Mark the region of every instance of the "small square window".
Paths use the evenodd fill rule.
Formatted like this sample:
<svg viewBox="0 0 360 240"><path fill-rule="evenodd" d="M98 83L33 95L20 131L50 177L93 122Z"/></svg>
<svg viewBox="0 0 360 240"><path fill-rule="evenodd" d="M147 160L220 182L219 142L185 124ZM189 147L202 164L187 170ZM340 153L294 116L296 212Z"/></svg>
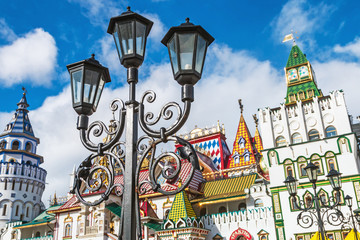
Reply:
<svg viewBox="0 0 360 240"><path fill-rule="evenodd" d="M11 196L13 198L15 198L16 194L14 193L12 193Z"/></svg>

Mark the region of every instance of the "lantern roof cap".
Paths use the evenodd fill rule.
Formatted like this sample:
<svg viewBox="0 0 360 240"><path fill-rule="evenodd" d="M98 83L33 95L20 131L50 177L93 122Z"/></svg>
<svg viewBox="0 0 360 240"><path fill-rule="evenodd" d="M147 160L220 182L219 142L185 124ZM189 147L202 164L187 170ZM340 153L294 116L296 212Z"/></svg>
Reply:
<svg viewBox="0 0 360 240"><path fill-rule="evenodd" d="M115 23L120 20L120 21L124 21L128 20L135 19L146 24L147 26L146 31L146 35L147 37L152 27L153 23L152 21L146 18L141 15L134 12L130 10L130 8L128 5L127 10L128 11L123 12L121 15L114 17L111 18L109 24L107 32L112 35L115 31L114 30Z"/></svg>
<svg viewBox="0 0 360 240"><path fill-rule="evenodd" d="M329 174L325 177L329 177L338 176L342 174L342 173L339 172L334 169L332 169L327 173Z"/></svg>
<svg viewBox="0 0 360 240"><path fill-rule="evenodd" d="M198 25L194 25L194 24L189 22L189 18L186 18L186 19L185 23L180 24L180 26L172 27L170 29L161 41L166 47L167 45L167 43L174 34L174 33L179 32L199 32L202 36L208 43L209 46L214 40L214 39L202 26Z"/></svg>

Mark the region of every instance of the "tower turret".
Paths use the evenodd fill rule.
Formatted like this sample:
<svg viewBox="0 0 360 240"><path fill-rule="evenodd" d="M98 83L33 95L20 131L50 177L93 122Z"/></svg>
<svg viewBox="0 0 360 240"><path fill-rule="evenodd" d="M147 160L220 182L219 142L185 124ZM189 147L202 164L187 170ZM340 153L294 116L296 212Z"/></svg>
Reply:
<svg viewBox="0 0 360 240"><path fill-rule="evenodd" d="M285 100L285 104L291 104L297 101L302 101L310 99L316 96L321 97L323 96L321 91L317 86L315 73L310 63L307 59L305 54L301 50L294 42L291 50L289 56L285 69L285 74L287 86L287 94Z"/></svg>
<svg viewBox="0 0 360 240"><path fill-rule="evenodd" d="M4 131L0 136L0 224L0 228L4 226L6 222L21 221L30 221L44 209L44 205L41 200L42 195L45 187L45 181L47 172L39 166L43 161L43 157L36 154L37 146L40 141L35 136L29 118L27 109L29 105L26 98L26 91L23 87L24 92L22 97L17 105L18 107L9 123L6 126Z"/></svg>

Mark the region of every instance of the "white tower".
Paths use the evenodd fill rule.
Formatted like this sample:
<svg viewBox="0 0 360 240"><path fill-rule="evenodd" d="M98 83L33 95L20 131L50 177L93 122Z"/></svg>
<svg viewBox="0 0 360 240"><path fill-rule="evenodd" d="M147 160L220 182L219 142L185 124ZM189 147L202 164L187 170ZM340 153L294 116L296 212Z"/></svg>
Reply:
<svg viewBox="0 0 360 240"><path fill-rule="evenodd" d="M7 222L22 221L30 221L40 213L44 209L44 205L41 200L42 195L45 188L46 171L39 166L43 163L43 157L36 154L37 145L39 144L39 139L35 137L28 115L26 95L25 90L17 108L17 109L9 123L5 126L5 130L0 136L0 228L4 227Z"/></svg>

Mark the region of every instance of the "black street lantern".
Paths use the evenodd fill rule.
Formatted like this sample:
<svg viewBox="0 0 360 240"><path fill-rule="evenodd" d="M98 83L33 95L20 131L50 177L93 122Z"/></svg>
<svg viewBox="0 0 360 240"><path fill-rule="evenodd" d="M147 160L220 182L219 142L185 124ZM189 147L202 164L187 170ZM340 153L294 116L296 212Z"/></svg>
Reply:
<svg viewBox="0 0 360 240"><path fill-rule="evenodd" d="M315 183L317 180L317 175L319 167L315 165L311 162L303 169L305 170L308 177L311 183Z"/></svg>
<svg viewBox="0 0 360 240"><path fill-rule="evenodd" d="M354 213L354 215L358 223L360 224L360 208L357 209L353 211Z"/></svg>
<svg viewBox="0 0 360 240"><path fill-rule="evenodd" d="M111 18L110 21L107 32L113 35L115 42L119 58L122 65L127 68L133 67L138 68L143 62L145 54L145 50L147 37L152 27L153 22L142 16L138 14L131 11L129 6L128 11L124 12L119 16Z"/></svg>
<svg viewBox="0 0 360 240"><path fill-rule="evenodd" d="M97 108L105 83L111 81L109 72L108 68L102 66L95 58L93 53L91 58L75 63L67 65L67 67L71 77L72 101L74 110L80 115L83 114L88 116L95 112Z"/></svg>
<svg viewBox="0 0 360 240"><path fill-rule="evenodd" d="M205 57L207 48L215 39L205 30L201 26L190 23L187 17L186 22L176 27L172 27L167 33L161 42L168 47L172 68L175 80L182 85L188 84L193 85L201 78Z"/></svg>
<svg viewBox="0 0 360 240"><path fill-rule="evenodd" d="M332 169L332 171L331 169L326 177L328 178L328 179L330 183L334 190L340 190L341 188L341 173L340 173L334 169Z"/></svg>
<svg viewBox="0 0 360 240"><path fill-rule="evenodd" d="M348 195L346 195L344 199L346 204L349 208L352 207L352 197Z"/></svg>
<svg viewBox="0 0 360 240"><path fill-rule="evenodd" d="M290 196L295 196L297 193L297 180L293 177L290 175L289 175L284 182L286 186Z"/></svg>

